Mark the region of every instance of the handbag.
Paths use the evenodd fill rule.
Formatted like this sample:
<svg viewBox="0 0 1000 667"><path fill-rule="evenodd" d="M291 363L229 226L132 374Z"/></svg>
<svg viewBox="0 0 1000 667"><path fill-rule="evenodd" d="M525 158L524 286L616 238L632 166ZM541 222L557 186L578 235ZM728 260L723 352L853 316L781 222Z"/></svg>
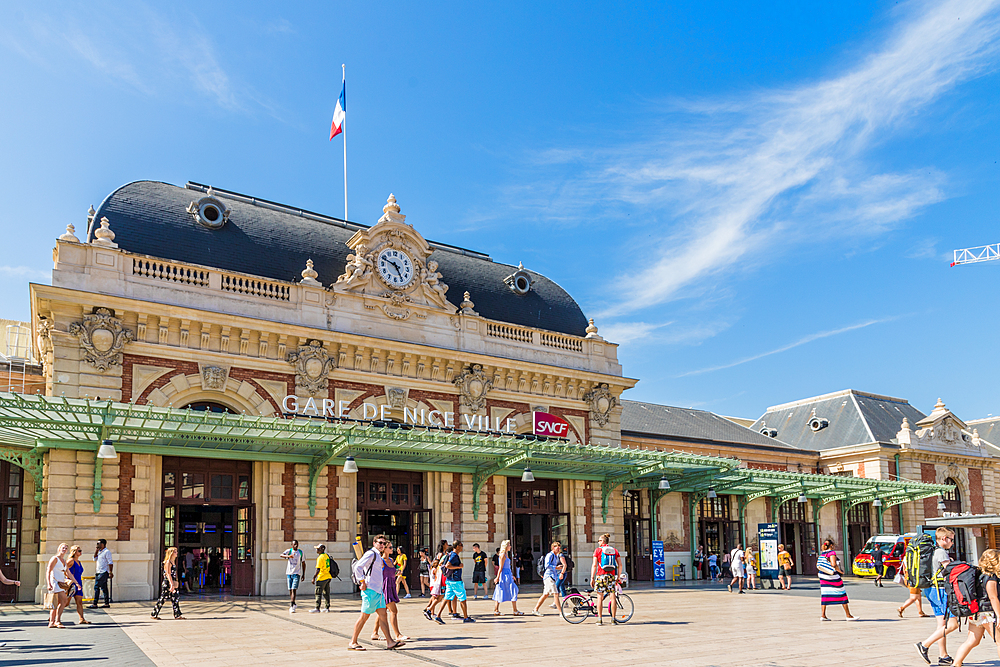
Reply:
<svg viewBox="0 0 1000 667"><path fill-rule="evenodd" d="M819 556L817 560L817 569L819 573L827 575L834 575L838 573L826 556Z"/></svg>

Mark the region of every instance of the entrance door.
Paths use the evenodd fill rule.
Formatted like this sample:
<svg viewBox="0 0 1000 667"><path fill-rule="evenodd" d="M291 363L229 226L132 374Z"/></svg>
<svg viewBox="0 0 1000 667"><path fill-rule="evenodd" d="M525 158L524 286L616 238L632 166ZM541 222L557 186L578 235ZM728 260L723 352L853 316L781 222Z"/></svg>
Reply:
<svg viewBox="0 0 1000 667"><path fill-rule="evenodd" d="M3 541L0 556L0 569L9 580L19 580L18 575L21 540L23 470L15 464L5 461L0 461L0 537ZM17 600L17 586L0 584L0 602L12 602Z"/></svg>
<svg viewBox="0 0 1000 667"><path fill-rule="evenodd" d="M535 562L549 552L552 541L559 540L568 551L571 535L567 514L559 512L557 492L558 480L538 480L524 483L514 476L507 480L507 494L509 531L514 552L520 560L521 582L530 582L539 580L535 570Z"/></svg>
<svg viewBox="0 0 1000 667"><path fill-rule="evenodd" d="M181 573L190 591L210 594L225 593L240 595L252 595L255 589L254 544L255 540L254 513L251 495L251 462L164 457L162 486L163 508L162 550L157 560L161 561L165 548L173 546L178 548Z"/></svg>
<svg viewBox="0 0 1000 667"><path fill-rule="evenodd" d="M626 571L632 580L643 581L652 581L652 570L650 520L641 516L641 491L632 490L627 492L624 498L624 547L626 551Z"/></svg>
<svg viewBox="0 0 1000 667"><path fill-rule="evenodd" d="M231 589L233 595L252 595L254 582L253 561L253 530L255 506L244 506L235 509L236 518L235 533L235 548L232 560L232 585Z"/></svg>
<svg viewBox="0 0 1000 667"><path fill-rule="evenodd" d="M406 580L411 589L419 590L419 559L418 552L421 547L432 547L431 510L423 509L423 474L414 472L376 469L361 469L357 476L357 534L361 536L364 548L369 548L375 535L384 534L396 548L402 547L408 559L405 571Z"/></svg>

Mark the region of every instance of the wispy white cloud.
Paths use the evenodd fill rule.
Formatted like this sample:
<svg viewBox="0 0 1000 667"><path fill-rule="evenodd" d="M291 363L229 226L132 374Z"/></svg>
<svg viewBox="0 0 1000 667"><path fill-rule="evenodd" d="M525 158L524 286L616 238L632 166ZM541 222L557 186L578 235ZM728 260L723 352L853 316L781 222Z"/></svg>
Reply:
<svg viewBox="0 0 1000 667"><path fill-rule="evenodd" d="M2 265L0 268L0 278L5 279L11 279L48 282L51 277L49 272L24 266L16 266Z"/></svg>
<svg viewBox="0 0 1000 667"><path fill-rule="evenodd" d="M767 357L782 353L818 340L831 337L898 319L898 317L875 319L858 323L832 330L824 331L807 335L793 342L771 350L740 359L730 363L690 371L674 376L678 378L703 374L731 368Z"/></svg>
<svg viewBox="0 0 1000 667"><path fill-rule="evenodd" d="M923 165L886 174L865 159L871 151L913 123L916 114L962 82L995 68L1000 31L999 0L946 0L942 2L916 2L899 14L894 27L870 54L820 80L735 98L675 101L654 111L654 120L641 129L641 138L600 150L556 148L536 155L533 170L565 172L563 179L536 179L519 186L520 206L554 222L591 219L616 221L618 235L642 231L642 248L629 258L634 269L624 269L611 288L601 318L629 317L662 303L699 293L727 271L773 261L804 243L837 238L872 239L945 197L946 175Z"/></svg>
<svg viewBox="0 0 1000 667"><path fill-rule="evenodd" d="M196 16L133 1L117 4L70 7L50 11L43 6L23 5L16 20L4 21L0 26L0 45L51 69L64 69L72 59L78 60L102 76L124 84L145 95L181 99L206 99L225 110L247 112L261 107L270 112L274 106L243 84L237 84L219 58L217 34L201 25ZM292 28L287 22L279 21L273 28L285 33Z"/></svg>

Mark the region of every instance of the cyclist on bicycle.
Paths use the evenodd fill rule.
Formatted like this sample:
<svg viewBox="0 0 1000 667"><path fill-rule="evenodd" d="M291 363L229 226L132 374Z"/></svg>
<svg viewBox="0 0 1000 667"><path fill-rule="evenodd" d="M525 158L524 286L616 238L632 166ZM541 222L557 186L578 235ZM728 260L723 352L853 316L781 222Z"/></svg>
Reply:
<svg viewBox="0 0 1000 667"><path fill-rule="evenodd" d="M616 618L616 589L618 580L620 555L617 549L610 545L610 534L605 533L599 537L599 545L594 554L591 573L591 581L594 589L598 595L598 625L603 625L604 598L606 594L610 596L610 609L613 623L617 623Z"/></svg>

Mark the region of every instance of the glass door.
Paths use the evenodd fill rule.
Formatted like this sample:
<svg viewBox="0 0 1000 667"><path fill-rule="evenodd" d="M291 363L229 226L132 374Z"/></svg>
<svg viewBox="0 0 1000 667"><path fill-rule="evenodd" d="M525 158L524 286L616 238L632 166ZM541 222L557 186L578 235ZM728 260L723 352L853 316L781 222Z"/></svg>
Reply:
<svg viewBox="0 0 1000 667"><path fill-rule="evenodd" d="M7 461L0 461L0 539L2 539L2 553L0 553L0 568L8 579L15 580L20 579L18 575L21 539L22 497L23 470L15 464ZM17 600L17 586L0 584L0 601L12 602Z"/></svg>
<svg viewBox="0 0 1000 667"><path fill-rule="evenodd" d="M235 526L235 548L233 553L231 590L233 595L252 595L254 586L253 563L253 531L254 505L235 508L236 515Z"/></svg>

